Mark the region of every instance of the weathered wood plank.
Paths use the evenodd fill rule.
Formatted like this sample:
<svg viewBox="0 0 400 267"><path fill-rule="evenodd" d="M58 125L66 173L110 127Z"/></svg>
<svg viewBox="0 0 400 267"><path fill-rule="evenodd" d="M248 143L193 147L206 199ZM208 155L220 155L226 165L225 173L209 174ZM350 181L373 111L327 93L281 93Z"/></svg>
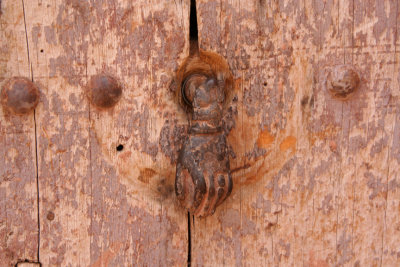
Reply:
<svg viewBox="0 0 400 267"><path fill-rule="evenodd" d="M183 51L188 51L188 3L168 3L161 1L98 1L90 3L83 1L32 1L26 8L28 32L31 39L30 52L34 55L33 72L45 89L38 110L38 127L40 199L41 235L40 259L43 265L72 266L130 266L183 266L187 259L187 215L175 202L173 186L177 150L173 138L184 130L185 117L182 111L177 115L177 108L168 89L175 70L186 55ZM91 76L106 71L123 84L123 97L112 110L100 110L89 104L83 90ZM123 145L122 151L117 151L116 146Z"/></svg>
<svg viewBox="0 0 400 267"><path fill-rule="evenodd" d="M35 124L33 112L23 115L15 115L0 107L0 225L0 266L14 266L20 261L37 261L38 251L37 191L36 172L35 137ZM2 1L0 13L0 87L5 79L15 76L22 76L30 78L30 64L28 56L27 43L24 24L24 13L21 1Z"/></svg>
<svg viewBox="0 0 400 267"><path fill-rule="evenodd" d="M88 266L90 262L90 229L91 185L88 106L82 92L82 86L85 81L85 65L83 50L74 51L73 44L80 48L85 41L79 28L72 28L74 24L81 26L81 21L77 20L70 24L62 23L63 16L68 16L66 12L71 11L65 7L72 5L58 1L30 1L25 3L25 9L30 53L32 60L32 67L34 78L43 88L36 115L39 165L38 166L40 212L40 262L45 266ZM65 51L61 45L70 43L70 51Z"/></svg>
<svg viewBox="0 0 400 267"><path fill-rule="evenodd" d="M399 101L395 101L398 103L392 105L395 107L396 115L394 122L393 138L390 146L389 159L388 165L389 164L387 180L387 201L385 214L386 218L385 227L385 231L383 241L383 251L382 266L399 265L400 263L400 240L397 238L400 230L400 186L400 148L400 110ZM395 73L399 74L399 64L395 64L397 65ZM395 84L395 88L399 88L398 80ZM396 54L396 63L399 62L399 58ZM397 97L399 96L397 91Z"/></svg>
<svg viewBox="0 0 400 267"><path fill-rule="evenodd" d="M326 5L321 3L313 5L312 11L317 32L315 62L312 67L315 71L316 82L313 92L314 103L309 124L311 128L311 139L309 145L310 164L306 165L308 179L309 207L309 219L308 232L304 236L307 240L307 246L305 246L305 262L310 265L344 265L349 259L349 249L347 241L348 222L347 218L352 206L347 205L351 199L346 199L346 195L343 191L348 179L352 180L348 167L347 152L349 130L350 112L349 107L355 103L349 101L345 102L334 98L326 92L327 75L329 71L334 71L336 66L344 64L351 66L352 24L352 6L349 1L328 1Z"/></svg>
<svg viewBox="0 0 400 267"><path fill-rule="evenodd" d="M192 265L197 266L276 266L329 266L338 265L361 266L396 266L400 264L399 216L400 212L400 104L398 36L398 1L363 1L341 0L317 1L221 1L197 0L200 47L222 54L229 63L235 78L234 100L225 120L234 126L228 137L231 147L234 191L212 217L192 220ZM25 4L28 39L33 78L41 87L41 100L36 113L38 151L41 241L39 259L37 248L37 206L34 117L9 116L0 110L0 153L6 160L0 163L1 184L0 231L5 237L0 245L0 264L10 265L21 259L38 260L45 266L122 266L185 265L187 257L187 220L185 211L177 204L173 188L176 158L187 123L185 114L176 104L168 89L174 72L188 53L188 2L138 1L67 1L35 0ZM1 33L10 42L1 44L0 80L16 74L30 77L21 3L2 2ZM102 72L114 75L124 87L123 98L111 110L100 110L88 103L84 90L90 76ZM344 101L333 98L325 89L327 71L338 64L354 65L361 77L360 89L349 99ZM21 239L29 242L27 247L22 246Z"/></svg>
<svg viewBox="0 0 400 267"><path fill-rule="evenodd" d="M231 197L212 218L196 220L193 236L193 260L195 265L277 265L300 265L313 266L386 264L386 266L397 265L398 242L393 235L398 231L395 225L398 191L396 176L398 166L391 146L396 146L396 101L399 89L395 79L398 67L395 45L396 1L385 1L383 7L376 4L347 1L278 1L274 2L260 1L229 1L224 3L216 1L198 1L200 46L226 56L236 79L239 115L236 119L236 126L228 136L236 157L231 160L234 169L246 165L245 170L234 174L234 190ZM338 64L354 65L362 80L359 90L347 101L333 99L325 90L326 71ZM365 177L370 172L375 176L371 178ZM268 69L274 69L271 79ZM375 128L373 137L369 130Z"/></svg>
<svg viewBox="0 0 400 267"><path fill-rule="evenodd" d="M212 37L201 39L201 35L214 36L210 33L205 33L213 24L219 25L214 32L218 33L222 32L219 43L223 45L219 52L227 57L237 81L236 87L239 101L238 108L239 115L236 119L236 126L228 136L236 156L232 161L232 169L243 169L234 173L234 189L231 200L227 200L227 210L215 215L220 221L206 225L212 225L211 229L204 227L195 229L194 249L194 261L199 265L212 263L197 251L206 249L218 233L218 229L223 222L230 226L223 230L220 239L229 241L225 247L213 245L212 249L217 251L224 250L224 258L217 260L217 264L238 265L250 265L262 262L266 265L272 265L277 257L288 256L288 247L280 239L276 241L273 230L282 211L281 200L286 181L282 182L280 178L289 174L284 172L274 176L284 166L289 170L292 164L296 141L294 128L281 135L277 134L284 129L287 121L291 116L294 100L293 89L285 84L292 48L280 40L282 32L279 31L279 21L274 21L280 7L278 3L252 2L251 4L237 1L220 4L214 1L200 1L198 7L200 21L199 26L201 47L209 50L219 46ZM235 207L229 206L230 201L240 203ZM201 219L196 225L202 225ZM199 240L199 236L208 241ZM226 30L227 26L235 29ZM238 36L230 36L234 32ZM219 12L224 16L218 16Z"/></svg>
<svg viewBox="0 0 400 267"><path fill-rule="evenodd" d="M390 178L388 170L393 167L390 162L390 145L393 141L395 118L395 106L396 100L390 96L398 91L397 83L395 76L395 71L398 67L395 43L397 38L396 19L397 1L385 1L382 5L377 3L369 5L365 3L356 3L354 9L355 18L354 22L355 36L361 36L356 41L363 40L353 51L354 62L360 68L362 76L365 81L364 102L362 111L355 106L353 118L356 131L351 136L353 145L350 152L354 151L356 164L354 189L352 241L353 251L355 255L352 263L360 266L373 264L378 265L383 265L384 249L385 245L384 241L387 224L386 220L387 212L388 190L387 192L388 181L396 177ZM397 265L398 260L388 263L388 265ZM367 252L358 255L359 251ZM398 250L395 246L390 249Z"/></svg>
<svg viewBox="0 0 400 267"><path fill-rule="evenodd" d="M100 236L91 245L97 250L105 252L109 247L109 242L123 240L128 235L127 244L122 245L114 260L114 264L145 266L181 266L187 263L187 221L186 212L180 208L175 198L174 186L176 154L178 147L174 147L174 138L178 138L186 119L182 111L177 114L178 108L168 88L175 70L187 55L188 48L188 19L189 9L187 3L179 2L169 3L162 1L135 1L124 1L117 4L117 17L114 25L107 29L110 33L110 40L114 40L114 46L106 44L90 44L88 57L91 64L87 74L94 74L104 71L112 73L121 80L124 85L123 99L110 113L103 113L91 108L92 138L92 153L93 185L107 184L113 176L103 175L109 166L114 166L120 190L102 190L94 195L95 199L109 199L102 205L93 209L100 214L113 214L121 220L118 233L109 238L109 234L115 227L114 217L102 218L93 218L93 222L98 230L94 234ZM123 151L116 151L117 145L123 145ZM92 28L96 32L101 32L104 28ZM93 156L100 154L104 155L102 160ZM123 188L126 196L117 194ZM105 50L107 58L100 56Z"/></svg>
<svg viewBox="0 0 400 267"><path fill-rule="evenodd" d="M400 227L400 161L400 106L399 102L400 92L400 82L399 78L400 70L400 59L398 51L398 18L399 14L397 12L396 22L397 27L394 31L395 34L394 39L394 65L391 82L392 82L389 98L390 113L392 113L393 134L392 139L388 143L389 148L388 155L388 173L386 177L387 194L385 216L386 216L385 229L383 241L383 247L382 266L387 266L391 264L398 265L400 264L400 239L396 237L399 235ZM399 3L398 1L395 6L398 12Z"/></svg>

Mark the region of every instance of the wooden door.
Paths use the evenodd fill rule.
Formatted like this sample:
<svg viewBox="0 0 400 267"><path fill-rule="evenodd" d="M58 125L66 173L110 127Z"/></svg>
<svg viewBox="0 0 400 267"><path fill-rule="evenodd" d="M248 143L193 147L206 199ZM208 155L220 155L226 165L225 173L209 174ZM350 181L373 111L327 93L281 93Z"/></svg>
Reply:
<svg viewBox="0 0 400 267"><path fill-rule="evenodd" d="M228 111L232 127L228 139L234 187L231 195L209 218L192 218L179 206L174 190L175 168L178 153L188 124L185 112L178 106L170 89L176 70L189 53L189 27L190 1L107 0L102 1L58 0L2 0L0 4L0 83L14 76L29 77L40 88L40 101L35 110L25 115L15 115L0 108L0 187L0 266L13 266L19 263L47 266L241 266L397 266L400 262L400 109L398 34L398 0L366 1L334 0L224 1L196 0L199 44L201 49L216 52L225 57L234 75L234 98ZM123 85L122 99L112 109L98 109L89 102L85 90L90 77L100 73L112 75ZM361 77L358 89L346 100L333 97L326 89L332 73L341 66L354 70Z"/></svg>

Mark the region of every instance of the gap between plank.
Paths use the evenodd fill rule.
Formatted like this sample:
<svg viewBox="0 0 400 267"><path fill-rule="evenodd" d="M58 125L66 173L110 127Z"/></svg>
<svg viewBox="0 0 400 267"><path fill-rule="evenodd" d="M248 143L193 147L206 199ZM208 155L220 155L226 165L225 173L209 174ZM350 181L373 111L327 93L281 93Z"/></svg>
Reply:
<svg viewBox="0 0 400 267"><path fill-rule="evenodd" d="M195 55L199 53L198 36L197 12L196 9L196 0L191 0L190 3L189 27L189 55L191 56ZM187 214L187 219L188 227L187 225L188 233L188 247L187 266L189 267L191 266L192 256L191 251L192 247L191 232L191 221L190 219L191 215L189 211ZM193 222L193 226L194 224L194 217L192 218Z"/></svg>
<svg viewBox="0 0 400 267"><path fill-rule="evenodd" d="M190 216L190 212L187 213L188 231L188 249L187 266L190 267L191 265L191 227Z"/></svg>
<svg viewBox="0 0 400 267"><path fill-rule="evenodd" d="M196 0L191 0L190 5L190 12L189 23L190 27L189 32L189 55L193 55L198 53L199 51L198 38L198 32L197 15L196 4Z"/></svg>

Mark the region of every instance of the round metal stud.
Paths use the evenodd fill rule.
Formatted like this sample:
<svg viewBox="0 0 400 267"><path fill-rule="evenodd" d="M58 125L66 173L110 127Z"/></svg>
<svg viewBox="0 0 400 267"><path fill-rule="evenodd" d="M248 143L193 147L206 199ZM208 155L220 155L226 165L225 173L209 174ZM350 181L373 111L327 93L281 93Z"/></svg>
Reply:
<svg viewBox="0 0 400 267"><path fill-rule="evenodd" d="M9 110L17 114L23 114L27 113L36 107L39 101L39 90L37 86L33 82L27 78L23 77L14 77L7 80L4 84L1 91L1 101L4 107Z"/></svg>
<svg viewBox="0 0 400 267"><path fill-rule="evenodd" d="M89 82L87 87L89 100L94 105L100 108L110 108L114 106L120 99L122 95L122 87L115 78L109 75L105 74L100 74L98 75L92 76Z"/></svg>
<svg viewBox="0 0 400 267"><path fill-rule="evenodd" d="M344 100L349 98L355 91L358 87L360 82L360 78L358 73L352 66L348 65L338 65L331 69L328 73L326 81L326 87L329 93L334 97Z"/></svg>

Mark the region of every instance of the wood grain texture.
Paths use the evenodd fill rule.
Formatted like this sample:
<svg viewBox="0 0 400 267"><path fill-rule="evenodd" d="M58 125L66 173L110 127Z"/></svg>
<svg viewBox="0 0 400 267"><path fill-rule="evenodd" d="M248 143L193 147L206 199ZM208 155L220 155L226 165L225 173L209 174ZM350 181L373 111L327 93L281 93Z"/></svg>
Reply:
<svg viewBox="0 0 400 267"><path fill-rule="evenodd" d="M399 90L398 79L397 27L398 1L384 1L380 3L360 1L231 1L224 2L200 0L198 6L200 47L225 55L237 80L238 112L236 124L229 137L235 157L231 162L235 169L233 194L213 217L194 221L192 258L194 265L263 266L335 266L395 266L399 264L398 215L399 202L397 149L398 99ZM353 65L361 77L360 89L347 101L332 99L325 89L326 75L330 68L343 64Z"/></svg>
<svg viewBox="0 0 400 267"><path fill-rule="evenodd" d="M174 152L170 138L177 126L176 107L168 88L175 70L184 57L188 46L184 35L188 33L188 5L184 3L169 4L163 1L95 1L31 1L25 6L33 66L34 77L43 87L42 98L37 110L40 198L41 237L40 242L40 262L46 266L183 266L187 259L187 215L175 202L173 187L174 175ZM91 76L102 72L109 73L123 85L122 99L113 109L100 110L89 104L85 94L85 87ZM122 151L117 151L116 146L123 145ZM187 123L182 113L181 124Z"/></svg>
<svg viewBox="0 0 400 267"><path fill-rule="evenodd" d="M325 0L231 1L197 0L200 48L219 53L227 59L235 79L232 104L223 121L232 129L228 136L230 159L234 185L232 194L211 217L191 220L191 266L400 266L400 87L398 1ZM188 123L186 115L173 99L174 73L189 51L189 1L106 0L102 1L58 0L2 1L0 16L0 83L12 76L31 77L40 88L40 102L34 113L17 117L0 109L0 185L0 266L13 266L19 261L41 262L43 266L185 266L188 256L187 215L176 199L173 187L177 157ZM123 85L122 97L114 108L101 110L90 104L85 94L86 86L91 76L100 73L112 75ZM346 101L335 99L326 91L326 76L333 67L344 64L351 66L359 73L361 80L358 90ZM39 193L37 189L36 174L39 180ZM38 217L40 226L40 239L38 233Z"/></svg>
<svg viewBox="0 0 400 267"><path fill-rule="evenodd" d="M38 250L37 186L36 175L35 134L34 112L23 115L16 115L0 106L0 266L15 266L18 262L27 260L37 262ZM21 1L3 1L1 5L0 26L0 88L5 80L14 76L23 76L31 78L30 66L24 22L24 13Z"/></svg>

